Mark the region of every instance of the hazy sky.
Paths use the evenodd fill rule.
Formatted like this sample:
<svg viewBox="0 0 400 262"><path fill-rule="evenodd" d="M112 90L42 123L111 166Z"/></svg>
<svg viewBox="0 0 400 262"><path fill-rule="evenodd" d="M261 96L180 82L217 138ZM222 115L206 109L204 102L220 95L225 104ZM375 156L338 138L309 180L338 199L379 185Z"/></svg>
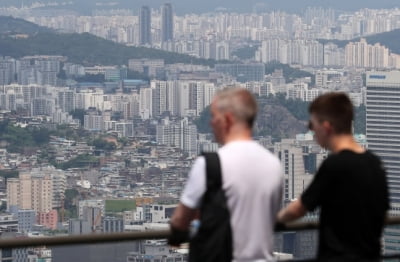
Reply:
<svg viewBox="0 0 400 262"><path fill-rule="evenodd" d="M41 0L41 2L74 2L73 6L67 6L81 11L83 10L87 11L93 8L101 9L106 7L95 6L95 3L109 3L113 2L118 3L112 7L117 8L125 8L136 9L142 5L148 5L155 8L166 2L172 3L177 13L180 14L193 12L198 13L212 11L219 7L225 7L228 11L245 12L249 12L253 10L257 3L261 4L258 9L262 6L267 10L276 9L292 12L298 12L303 10L308 6L331 7L340 10L355 10L363 8L391 8L400 6L400 0L277 0L267 0L263 1L257 0L168 0L83 0ZM36 0L0 0L0 5L21 5L22 2L26 5L28 5Z"/></svg>

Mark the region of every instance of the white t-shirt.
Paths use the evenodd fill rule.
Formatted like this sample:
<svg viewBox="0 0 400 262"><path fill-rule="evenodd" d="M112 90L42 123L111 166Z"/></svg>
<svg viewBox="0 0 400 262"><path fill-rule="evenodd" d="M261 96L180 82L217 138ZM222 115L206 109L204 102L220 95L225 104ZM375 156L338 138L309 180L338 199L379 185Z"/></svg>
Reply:
<svg viewBox="0 0 400 262"><path fill-rule="evenodd" d="M227 197L228 205L230 210L234 252L233 256L235 261L273 260L272 252L273 246L273 228L276 221L276 215L280 207L283 189L283 176L279 159L263 147L254 141L234 141L225 145L218 150L218 154L220 159L222 172L223 188ZM203 195L206 189L206 170L204 157L198 157L195 162L189 174L189 177L180 200L182 204L193 209L198 208Z"/></svg>

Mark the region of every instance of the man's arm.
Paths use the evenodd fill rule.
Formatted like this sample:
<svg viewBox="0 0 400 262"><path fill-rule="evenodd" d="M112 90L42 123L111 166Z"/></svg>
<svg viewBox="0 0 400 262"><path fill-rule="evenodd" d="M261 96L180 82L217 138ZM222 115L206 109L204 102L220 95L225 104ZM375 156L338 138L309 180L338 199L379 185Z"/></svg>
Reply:
<svg viewBox="0 0 400 262"><path fill-rule="evenodd" d="M181 203L179 203L174 212L171 218L170 223L170 227L171 233L168 239L168 243L173 246L178 246L183 243L189 241L189 227L192 220L196 217L197 213L197 209L192 209L188 207Z"/></svg>
<svg viewBox="0 0 400 262"><path fill-rule="evenodd" d="M174 211L170 221L171 227L172 227L179 230L184 231L188 230L191 222L196 216L197 212L197 209L193 209L186 206L180 202Z"/></svg>
<svg viewBox="0 0 400 262"><path fill-rule="evenodd" d="M200 201L206 189L205 168L205 161L204 157L199 157L195 162L189 174L189 177L182 194L179 205L175 209L170 221L171 236L168 240L169 244L176 246L188 240L189 234L189 229L191 221L198 216L198 209Z"/></svg>
<svg viewBox="0 0 400 262"><path fill-rule="evenodd" d="M305 215L307 211L307 210L299 198L289 204L286 208L282 209L278 214L277 218L278 222L283 223L285 223L293 221Z"/></svg>
<svg viewBox="0 0 400 262"><path fill-rule="evenodd" d="M200 202L206 190L205 158L202 157L197 158L192 167L189 174L188 180L182 193L179 204L175 209L170 221L172 227L178 229L182 230L186 230L190 227L190 222L196 217L198 208L200 206Z"/></svg>

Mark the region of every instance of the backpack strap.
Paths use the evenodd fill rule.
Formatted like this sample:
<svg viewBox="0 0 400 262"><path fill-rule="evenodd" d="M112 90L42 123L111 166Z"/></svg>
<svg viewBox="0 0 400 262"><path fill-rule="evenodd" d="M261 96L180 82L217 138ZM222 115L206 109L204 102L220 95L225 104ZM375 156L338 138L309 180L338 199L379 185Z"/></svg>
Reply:
<svg viewBox="0 0 400 262"><path fill-rule="evenodd" d="M222 187L222 173L220 160L218 154L214 152L215 153L201 153L205 157L206 165L206 190L203 196L201 205L200 206L200 219L201 223L197 233L190 241L189 258L189 262L231 262L233 252L232 231L230 223L230 214L225 193Z"/></svg>
<svg viewBox="0 0 400 262"><path fill-rule="evenodd" d="M220 160L218 154L215 152L206 152L208 153L203 152L202 154L205 158L206 162L206 190L214 190L218 189L222 187L222 178Z"/></svg>

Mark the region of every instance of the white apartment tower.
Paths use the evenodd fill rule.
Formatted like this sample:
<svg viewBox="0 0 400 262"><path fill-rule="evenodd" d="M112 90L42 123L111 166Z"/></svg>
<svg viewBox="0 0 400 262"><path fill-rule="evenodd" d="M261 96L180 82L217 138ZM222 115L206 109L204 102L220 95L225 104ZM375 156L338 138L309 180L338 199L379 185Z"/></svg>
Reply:
<svg viewBox="0 0 400 262"><path fill-rule="evenodd" d="M396 71L380 72L374 71L372 72L367 72L366 77L367 92L366 97L366 132L368 149L377 154L382 160L386 170L389 187L391 206L391 213L399 215L400 205L400 101L400 71ZM395 227L386 227L384 231L384 253L390 253L397 252L400 248L400 230Z"/></svg>
<svg viewBox="0 0 400 262"><path fill-rule="evenodd" d="M168 111L171 116L179 116L183 117L192 116L199 116L206 106L210 104L215 93L216 89L213 83L202 81L151 81L151 88L144 88L140 89L140 114L143 119L147 119L153 117L159 117Z"/></svg>
<svg viewBox="0 0 400 262"><path fill-rule="evenodd" d="M160 124L157 125L156 130L156 139L157 143L176 147L181 149L186 152L190 155L197 155L197 127L189 122L187 118L183 118L182 120L176 121L170 121L167 119L163 119Z"/></svg>
<svg viewBox="0 0 400 262"><path fill-rule="evenodd" d="M392 71L390 72L368 72L366 77L367 81L366 110L366 131L368 148L380 156L384 163L387 172L391 195L392 202L400 203L400 102L400 71Z"/></svg>

